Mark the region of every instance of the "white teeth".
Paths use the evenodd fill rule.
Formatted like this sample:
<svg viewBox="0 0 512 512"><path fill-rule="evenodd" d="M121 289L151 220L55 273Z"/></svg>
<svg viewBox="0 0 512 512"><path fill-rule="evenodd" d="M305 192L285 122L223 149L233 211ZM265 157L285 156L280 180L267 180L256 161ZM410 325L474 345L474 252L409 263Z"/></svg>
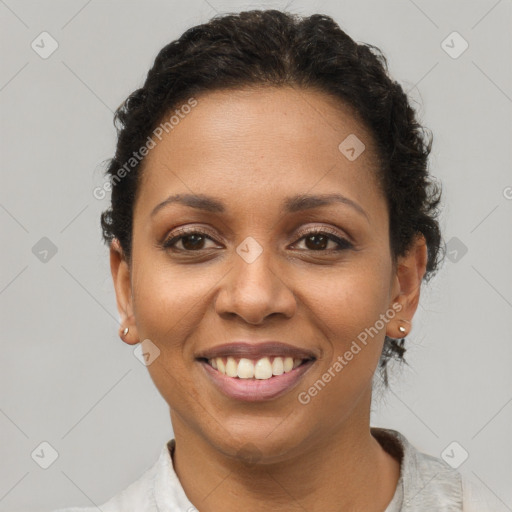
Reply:
<svg viewBox="0 0 512 512"><path fill-rule="evenodd" d="M230 356L226 359L220 357L208 360L209 364L215 369L221 373L230 377L244 379L253 379L266 380L289 372L298 367L304 361L301 359L295 359L291 357L264 357L256 361L245 358L236 359Z"/></svg>
<svg viewBox="0 0 512 512"><path fill-rule="evenodd" d="M272 365L272 371L273 375L278 376L284 373L284 367L283 358L279 357L275 357L273 362Z"/></svg>
<svg viewBox="0 0 512 512"><path fill-rule="evenodd" d="M254 368L254 377L257 379L268 379L272 377L273 373L272 366L269 359L266 356L265 358L258 360Z"/></svg>
<svg viewBox="0 0 512 512"><path fill-rule="evenodd" d="M238 364L237 373L238 377L244 379L254 378L255 367L251 360L245 358L241 358Z"/></svg>
<svg viewBox="0 0 512 512"><path fill-rule="evenodd" d="M236 377L237 375L237 369L238 365L233 357L229 357L227 358L226 369L226 374L230 377Z"/></svg>

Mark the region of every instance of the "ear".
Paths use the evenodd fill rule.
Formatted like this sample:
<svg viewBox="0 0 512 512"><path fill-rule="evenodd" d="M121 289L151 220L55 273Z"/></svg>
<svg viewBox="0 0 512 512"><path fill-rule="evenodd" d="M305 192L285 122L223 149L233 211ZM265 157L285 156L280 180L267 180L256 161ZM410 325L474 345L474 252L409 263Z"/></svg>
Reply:
<svg viewBox="0 0 512 512"><path fill-rule="evenodd" d="M394 319L388 323L386 334L393 338L404 338L411 330L411 322L419 303L421 285L426 269L428 255L426 242L423 234L418 234L407 253L397 259L396 274L393 279L393 286L391 308L393 303L398 303L401 307L400 311L395 304L394 309L398 311ZM405 328L404 332L400 331L399 327Z"/></svg>
<svg viewBox="0 0 512 512"><path fill-rule="evenodd" d="M117 306L121 319L119 335L124 342L131 345L135 344L139 342L139 338L133 312L133 303L131 286L130 267L124 256L121 246L117 238L112 240L110 247L110 265L116 296ZM129 329L126 335L122 334L126 327Z"/></svg>

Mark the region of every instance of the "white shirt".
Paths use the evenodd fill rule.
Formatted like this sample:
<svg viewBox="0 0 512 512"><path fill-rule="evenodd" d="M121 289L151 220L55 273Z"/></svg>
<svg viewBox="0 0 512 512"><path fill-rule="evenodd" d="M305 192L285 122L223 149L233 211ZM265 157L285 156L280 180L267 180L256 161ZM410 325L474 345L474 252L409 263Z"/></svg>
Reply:
<svg viewBox="0 0 512 512"><path fill-rule="evenodd" d="M371 432L387 452L400 460L400 476L394 496L384 512L494 512L499 509L497 500L482 486L468 480L442 460L420 452L400 433L394 430L371 427ZM156 463L142 474L140 478L104 504L100 506L102 512L198 512L189 500L173 468L172 455L176 441L172 439L164 445ZM55 512L97 512L99 508L80 508L74 507L56 510Z"/></svg>

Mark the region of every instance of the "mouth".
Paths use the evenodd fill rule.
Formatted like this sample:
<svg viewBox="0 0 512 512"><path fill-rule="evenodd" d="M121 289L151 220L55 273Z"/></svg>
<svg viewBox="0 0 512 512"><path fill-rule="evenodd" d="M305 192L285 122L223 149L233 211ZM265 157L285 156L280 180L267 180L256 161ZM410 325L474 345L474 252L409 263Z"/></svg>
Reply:
<svg viewBox="0 0 512 512"><path fill-rule="evenodd" d="M315 359L293 361L289 370L290 362L286 358L275 357L272 363L279 375L270 374L268 361L258 365L261 359L255 362L241 357L236 366L236 358L227 358L225 365L230 373L235 376L230 376L220 371L218 358L213 364L218 364L216 369L206 360L202 359L198 360L211 384L224 395L231 399L247 402L261 402L276 399L288 393L296 387L305 374L314 364ZM278 359L283 359L281 373L281 364Z"/></svg>
<svg viewBox="0 0 512 512"><path fill-rule="evenodd" d="M267 380L290 372L296 368L314 359L310 358L294 358L287 356L276 356L278 357L267 356L257 359L253 359L228 356L230 357L218 357L210 359L200 358L198 359L223 375L231 378L261 380Z"/></svg>
<svg viewBox="0 0 512 512"><path fill-rule="evenodd" d="M313 352L277 342L270 342L255 344L246 343L242 342L219 346L208 350L198 355L196 359L203 369L210 382L225 395L233 399L252 402L275 399L290 391L317 360L317 355Z"/></svg>

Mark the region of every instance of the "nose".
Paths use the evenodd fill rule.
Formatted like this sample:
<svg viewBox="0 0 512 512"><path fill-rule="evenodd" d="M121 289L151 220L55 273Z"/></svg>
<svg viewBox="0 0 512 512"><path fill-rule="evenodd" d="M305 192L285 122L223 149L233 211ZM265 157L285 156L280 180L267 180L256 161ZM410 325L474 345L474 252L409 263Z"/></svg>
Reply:
<svg viewBox="0 0 512 512"><path fill-rule="evenodd" d="M237 255L234 261L234 265L222 281L222 286L217 295L215 302L215 309L220 316L227 317L237 316L249 324L258 325L264 322L266 318L272 315L290 318L294 315L297 306L295 295L286 282L286 275L271 261L272 257L269 250L264 250L256 260L249 263Z"/></svg>

